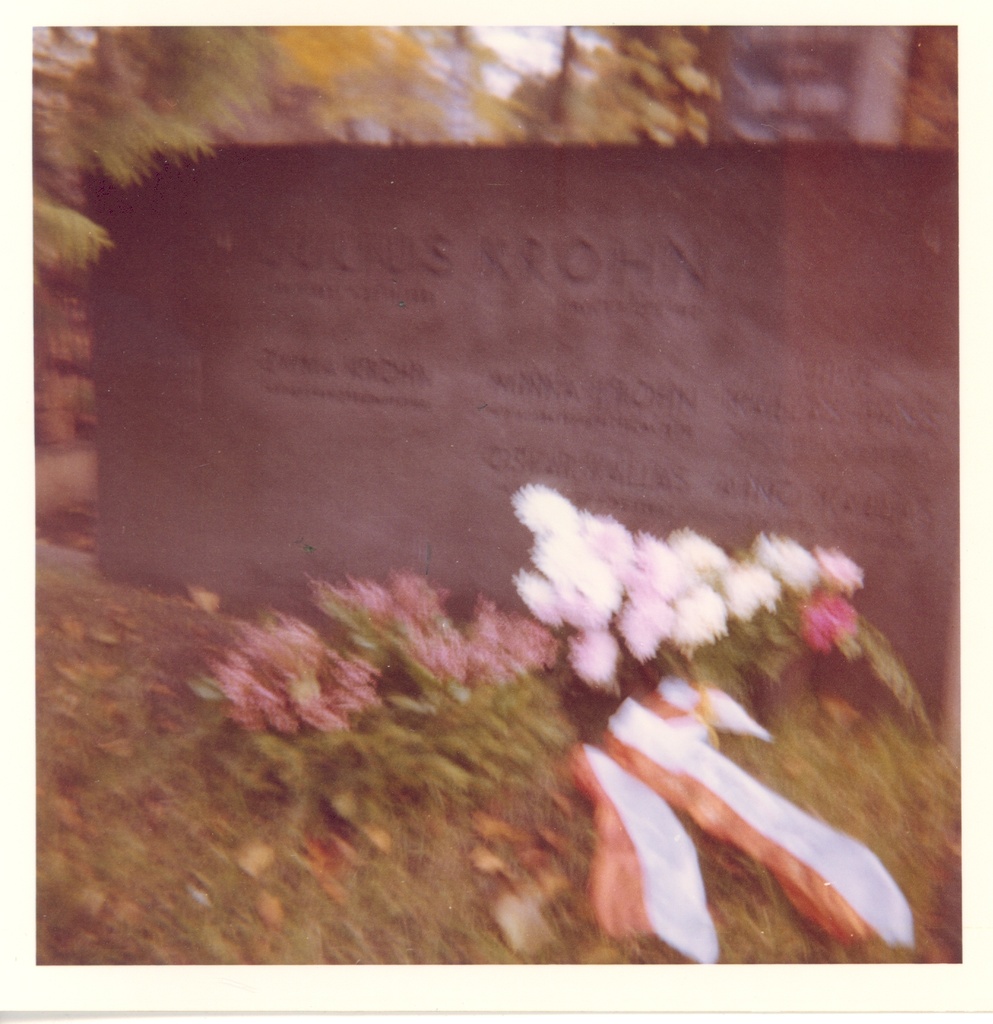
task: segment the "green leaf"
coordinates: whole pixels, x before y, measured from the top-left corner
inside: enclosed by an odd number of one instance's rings
[[[931,725],[916,686],[908,671],[893,649],[885,635],[859,615],[857,640],[875,674],[890,691],[903,709],[931,734]]]
[[[34,202],[34,239],[35,257],[38,265],[48,267],[60,266],[74,270],[83,270],[98,259],[101,253],[113,244],[104,228],[77,211],[36,195]]]
[[[436,773],[448,784],[460,791],[466,791],[470,788],[472,781],[472,775],[442,755],[433,755],[425,759],[424,765],[425,775]]]

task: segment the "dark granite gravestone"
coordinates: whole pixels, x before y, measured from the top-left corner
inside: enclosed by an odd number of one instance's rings
[[[99,557],[108,574],[163,586],[199,585],[233,598],[294,607],[307,597],[306,578],[385,577],[392,569],[414,568],[467,601],[478,592],[516,603],[511,576],[528,562],[530,535],[514,518],[509,496],[526,481],[551,483],[575,502],[659,534],[687,525],[729,546],[749,543],[758,531],[783,532],[808,545],[838,545],[867,570],[859,607],[891,637],[937,708],[947,660],[958,560],[957,171],[951,155],[839,149],[393,149],[315,148],[232,149],[191,169],[166,171],[138,190],[95,187],[93,213],[116,241],[94,280],[99,406]]]

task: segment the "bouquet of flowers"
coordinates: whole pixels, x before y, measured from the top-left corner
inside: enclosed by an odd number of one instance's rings
[[[519,595],[535,617],[548,626],[568,631],[568,659],[576,674],[590,686],[619,694],[625,661],[653,671],[649,684],[672,672],[695,683],[712,682],[742,693],[756,676],[775,683],[790,663],[805,651],[827,653],[837,648],[848,660],[864,657],[905,710],[927,728],[927,717],[912,679],[884,636],[858,613],[850,599],[863,584],[863,570],[839,550],[816,548],[811,552],[792,539],[760,534],[749,549],[733,555],[691,529],[678,529],[663,539],[645,532],[633,534],[613,518],[577,509],[569,500],[548,486],[529,484],[512,496],[517,518],[534,533],[533,569],[520,571],[514,579]]]
[[[533,567],[514,578],[520,596],[536,618],[568,635],[568,660],[576,674],[590,686],[625,697],[609,721],[600,746],[578,745],[572,763],[574,778],[593,804],[598,839],[588,886],[598,920],[608,935],[621,936],[652,932],[691,959],[711,963],[719,960],[719,945],[693,843],[673,810],[683,812],[714,838],[737,847],[772,873],[796,909],[843,943],[878,937],[895,946],[914,946],[914,920],[907,900],[876,854],[851,837],[827,826],[748,774],[717,750],[717,728],[772,742],[772,736],[722,689],[745,689],[756,676],[775,681],[800,653],[838,650],[849,659],[864,657],[905,709],[930,728],[912,680],[884,637],[856,611],[851,598],[863,584],[863,570],[839,550],[807,549],[792,539],[760,534],[748,549],[732,555],[690,529],[678,529],[664,539],[642,532],[633,535],[615,519],[576,509],[566,498],[544,485],[527,485],[512,497],[516,515],[534,534]],[[637,697],[623,692],[639,674],[646,677]]]

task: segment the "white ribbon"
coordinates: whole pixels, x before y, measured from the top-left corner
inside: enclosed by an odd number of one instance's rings
[[[645,910],[654,931],[661,939],[689,958],[704,963],[716,963],[719,953],[716,931],[707,910],[704,886],[693,841],[667,803],[645,784],[627,772],[605,753],[591,746],[584,746],[584,752],[599,783],[611,800],[635,849],[641,871]]]
[[[723,691],[714,687],[704,687],[709,703],[712,717],[709,723],[716,729],[739,734],[755,736],[768,742],[772,739],[771,734],[754,720],[741,705]],[[681,710],[692,713],[701,701],[701,691],[684,680],[676,677],[667,677],[658,684],[657,691],[666,702]]]
[[[696,731],[676,728],[632,699],[626,699],[610,720],[609,729],[619,741],[644,755],[665,769],[692,777],[716,795],[741,819],[805,864],[836,889],[858,915],[890,945],[914,946],[913,916],[905,897],[877,857],[859,842],[817,820],[757,781],[703,741]]]

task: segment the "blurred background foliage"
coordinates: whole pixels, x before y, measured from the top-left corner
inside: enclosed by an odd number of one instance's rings
[[[92,396],[87,383],[89,340],[80,296],[86,270],[113,241],[86,213],[81,185],[86,175],[104,176],[124,186],[143,180],[158,167],[201,158],[222,144],[340,141],[358,144],[566,144],[705,145],[734,138],[722,116],[724,96],[737,80],[729,72],[729,29],[655,26],[511,28],[346,26],[342,27],[53,27],[34,30],[34,250],[36,305],[36,400],[39,440],[70,440],[78,424],[92,418]],[[909,30],[900,144],[952,148],[957,140],[957,38],[954,26]]]

